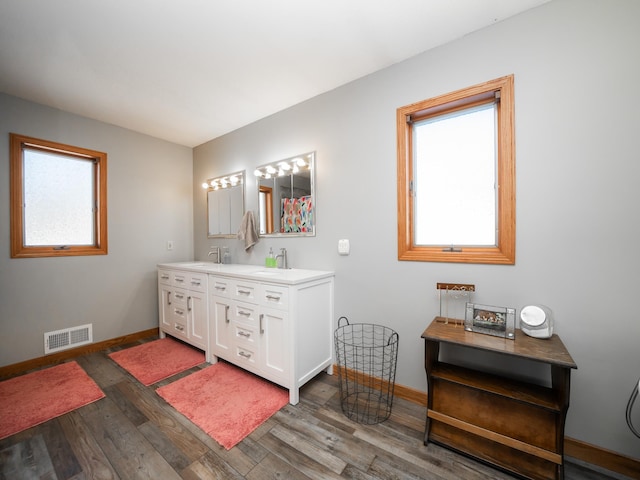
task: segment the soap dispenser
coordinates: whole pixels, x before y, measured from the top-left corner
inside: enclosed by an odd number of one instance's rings
[[[276,263],[277,261],[274,253],[272,247],[270,247],[269,253],[265,261],[265,266],[271,268],[276,267]]]
[[[231,255],[228,247],[223,247],[223,258],[222,263],[225,264],[231,264],[232,262]]]

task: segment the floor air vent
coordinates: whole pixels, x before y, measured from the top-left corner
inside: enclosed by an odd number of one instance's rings
[[[45,354],[51,353],[67,349],[81,345],[92,343],[92,324],[89,324],[50,332],[46,332],[44,335],[44,342]]]

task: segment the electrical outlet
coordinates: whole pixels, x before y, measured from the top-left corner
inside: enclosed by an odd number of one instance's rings
[[[172,240],[168,240],[170,241],[167,241],[167,250],[171,251],[172,250],[174,249],[174,242]]]
[[[350,251],[350,243],[348,239],[340,239],[338,242],[338,253],[341,255],[349,255]]]

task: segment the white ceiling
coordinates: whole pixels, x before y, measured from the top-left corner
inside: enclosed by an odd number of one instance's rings
[[[200,144],[334,88],[543,3],[547,0],[0,0],[0,91],[5,93],[188,146]]]

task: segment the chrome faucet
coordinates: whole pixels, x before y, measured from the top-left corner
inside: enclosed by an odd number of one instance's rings
[[[288,269],[289,268],[288,264],[287,253],[286,248],[280,248],[281,252],[280,254],[276,256],[276,264],[278,261],[278,259],[282,259],[281,263],[279,264],[278,268],[284,269]]]
[[[221,260],[220,247],[216,246],[212,246],[211,249],[212,249],[208,254],[208,256],[215,255],[216,255],[216,261],[213,263],[220,264],[221,262]]]

